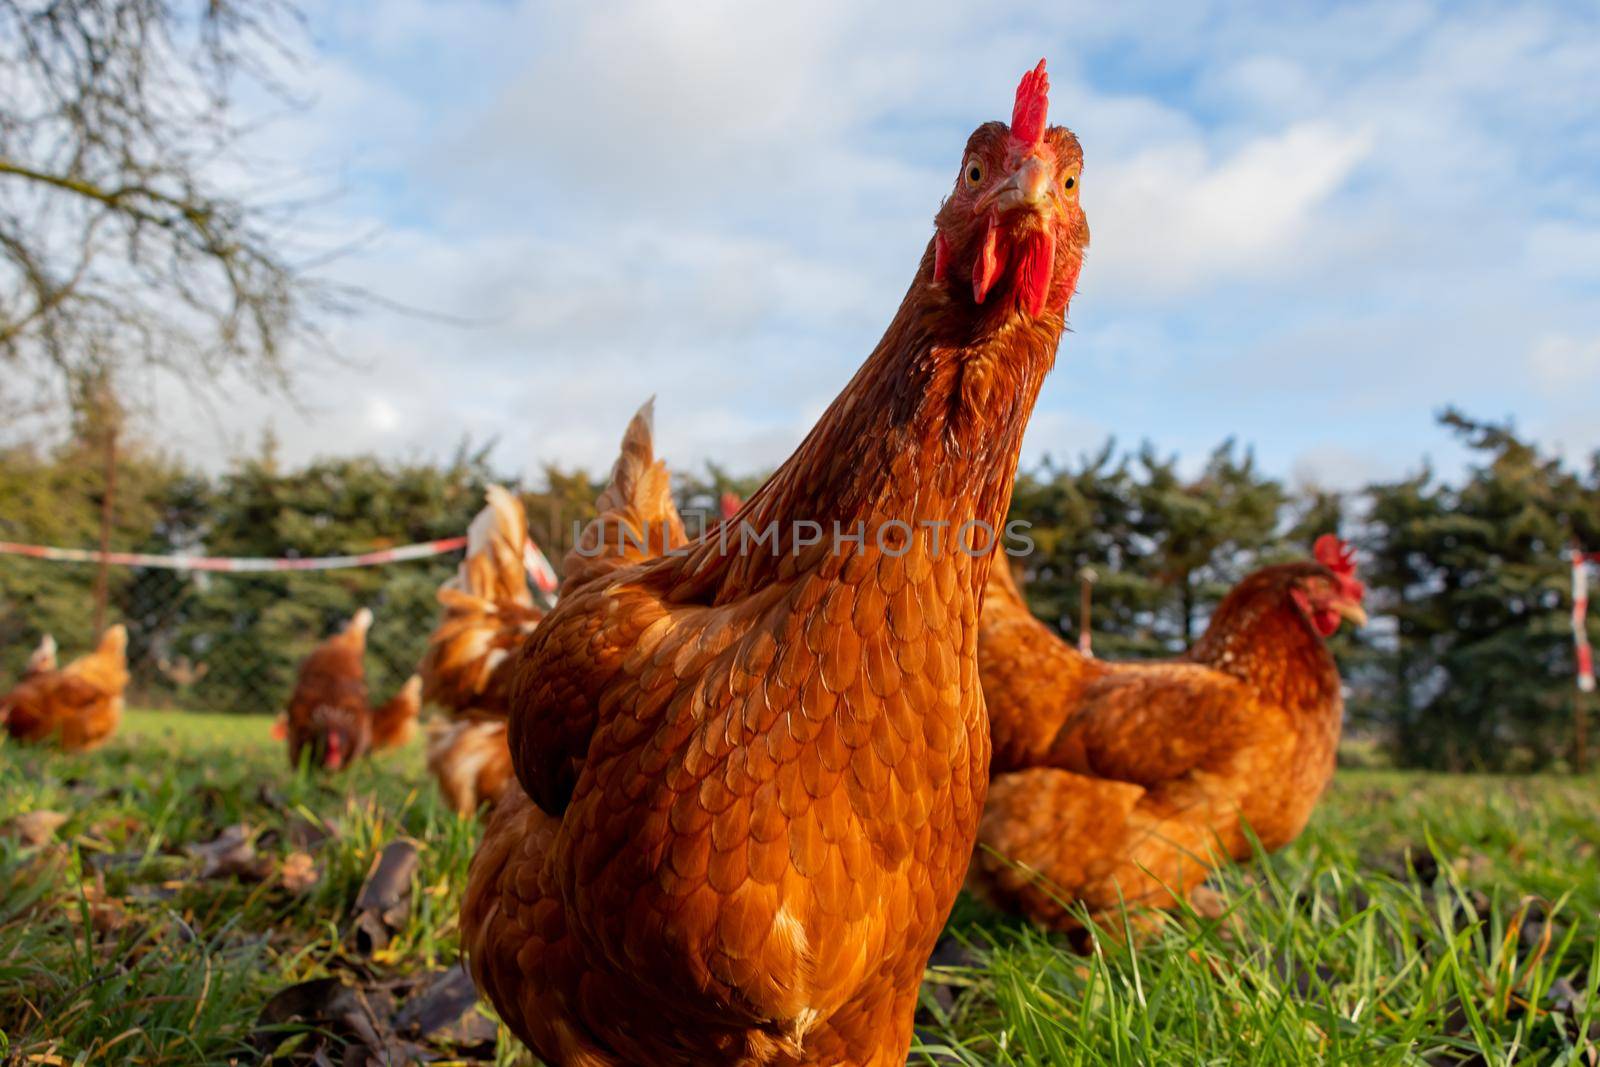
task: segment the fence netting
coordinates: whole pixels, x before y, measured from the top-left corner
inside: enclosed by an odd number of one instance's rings
[[[375,699],[386,699],[415,669],[439,614],[434,592],[455,569],[460,551],[425,558],[347,569],[276,573],[244,573],[111,566],[105,623],[123,623],[128,629],[129,707],[260,713],[275,712],[286,706],[302,657],[362,606],[372,609],[375,619],[368,637],[366,677]],[[95,565],[0,555],[0,691],[10,686],[43,633],[54,635],[63,664],[95,644]]]

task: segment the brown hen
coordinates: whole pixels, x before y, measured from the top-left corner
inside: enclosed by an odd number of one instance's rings
[[[524,554],[528,539],[525,511],[520,501],[505,489],[493,484],[486,490],[486,505],[469,525],[467,553],[455,576],[438,591],[445,616],[431,636],[420,668],[424,698],[449,710],[459,721],[429,726],[428,765],[448,803],[459,813],[469,814],[497,798],[512,775],[504,719],[508,712],[512,655],[536,628],[542,612],[537,608],[527,582]]]
[[[1081,152],[1068,130],[1046,127],[1043,64],[1020,87],[1012,127],[992,122],[975,131],[908,293],[881,343],[792,457],[728,520],[686,545],[643,419],[634,422],[597,518],[568,560],[561,600],[518,655],[509,741],[518,780],[497,806],[472,867],[463,915],[464,942],[476,981],[510,1027],[546,1061],[558,1065],[904,1064],[924,965],[962,882],[982,805],[990,751],[975,658],[979,607],[990,555],[958,549],[958,531],[983,548],[1007,507],[1024,427],[1059,340],[1088,234],[1077,196]]]
[[[372,611],[362,607],[339,632],[323,640],[301,663],[295,689],[282,724],[288,743],[289,763],[295,767],[306,757],[312,765],[331,771],[343,770],[368,753],[403,743],[413,735],[420,702],[420,679],[410,677],[395,698],[375,711],[369,706],[364,664],[367,633],[373,621]]]
[[[129,679],[126,663],[126,629],[120,624],[106,628],[96,649],[59,670],[53,668],[54,642],[48,639],[48,657],[41,654],[47,649],[43,643],[36,652],[22,681],[0,701],[0,720],[12,738],[26,742],[56,741],[65,749],[78,751],[96,748],[115,732],[123,714],[123,694]]]
[[[1055,929],[1080,928],[1079,906],[1098,922],[1125,904],[1139,912],[1171,907],[1191,893],[1220,861],[1250,857],[1253,836],[1265,850],[1277,850],[1299,835],[1333,772],[1343,710],[1340,676],[1325,642],[1343,620],[1366,621],[1351,556],[1334,537],[1317,542],[1317,560],[1267,567],[1242,580],[1218,606],[1203,637],[1186,656],[1171,662],[1116,663],[1085,657],[1033,617],[1003,565],[992,569],[979,637],[978,662],[991,720],[994,749],[993,778],[970,880],[977,893]]]

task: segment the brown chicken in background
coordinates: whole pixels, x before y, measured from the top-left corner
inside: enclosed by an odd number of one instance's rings
[[[1136,910],[1170,908],[1200,885],[1218,863],[1252,855],[1251,834],[1269,852],[1298,837],[1333,772],[1343,710],[1341,679],[1325,641],[1344,620],[1364,624],[1363,593],[1349,548],[1328,534],[1315,544],[1316,560],[1265,567],[1242,580],[1218,606],[1202,639],[1178,661],[1116,663],[1085,657],[1032,616],[1004,565],[991,571],[978,645],[978,663],[991,718],[994,753],[991,788],[970,879],[975,892],[1047,926],[1071,931],[1081,924],[1071,905],[1078,902],[1096,919],[1115,913],[1123,901]]]
[[[519,499],[496,484],[486,490],[486,505],[469,526],[467,552],[455,576],[438,591],[445,617],[431,636],[420,669],[425,699],[450,711],[457,721],[430,724],[428,732],[428,765],[451,807],[467,815],[497,798],[511,777],[511,760],[506,744],[505,718],[508,713],[512,655],[533,631],[542,615],[528,586],[523,553],[528,540],[525,511]]]
[[[420,681],[413,676],[393,700],[376,711],[369,706],[364,664],[367,634],[374,620],[371,610],[362,607],[339,632],[325,639],[303,660],[282,728],[288,743],[289,763],[296,767],[306,755],[311,765],[332,771],[345,769],[370,752],[403,743],[413,734],[420,703]]]
[[[511,751],[518,780],[498,803],[472,867],[461,922],[473,977],[514,1032],[552,1065],[904,1065],[924,966],[963,881],[983,803],[990,747],[975,659],[979,607],[991,554],[959,550],[953,533],[972,523],[998,529],[1007,509],[1024,427],[1056,350],[1089,235],[1077,197],[1082,154],[1068,130],[1047,126],[1043,63],[1019,87],[1012,126],[990,122],[973,133],[908,293],[881,342],[793,456],[728,520],[685,545],[663,466],[654,460],[646,414],[633,422],[597,517],[568,558],[561,600],[520,651],[512,692]]]
[[[54,641],[48,638],[30,659],[29,670],[20,683],[0,701],[0,720],[11,737],[26,742],[56,741],[65,749],[78,751],[96,748],[115,732],[123,714],[123,694],[129,680],[126,662],[126,629],[120,624],[106,628],[96,649],[59,670],[54,668]],[[43,669],[34,670],[35,662]]]

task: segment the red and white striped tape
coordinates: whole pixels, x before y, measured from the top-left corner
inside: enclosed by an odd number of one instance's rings
[[[222,572],[263,572],[316,571],[371,566],[431,557],[459,550],[465,546],[467,539],[462,536],[359,554],[308,558],[264,558],[208,557],[185,555],[159,555],[60,548],[0,541],[0,553],[63,562],[96,563],[137,567]]]
[[[74,549],[0,541],[0,555],[14,555],[60,562],[92,563],[175,570],[221,572],[272,572],[317,571],[372,566],[427,558],[455,551],[467,546],[467,537],[460,536],[359,554],[306,558],[258,558],[161,555]],[[548,559],[530,538],[524,545],[524,564],[531,579],[540,592],[553,601],[560,581]]]
[[[559,579],[547,558],[530,537],[524,544],[524,566],[539,591],[553,602],[559,583]]]
[[[1588,605],[1588,579],[1586,563],[1591,562],[1600,563],[1600,553],[1586,554],[1575,549],[1571,554],[1573,587],[1573,602],[1572,619],[1577,668],[1577,685],[1582,692],[1593,692],[1596,686],[1593,663],[1593,656],[1587,633],[1586,620]]]

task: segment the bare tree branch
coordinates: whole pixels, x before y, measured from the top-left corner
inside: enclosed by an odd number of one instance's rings
[[[308,274],[316,250],[296,248],[296,210],[253,202],[241,193],[249,168],[233,154],[241,135],[233,97],[242,81],[288,101],[274,70],[292,62],[299,15],[287,0],[209,0],[191,5],[165,0],[0,0],[0,360],[36,379],[46,370],[69,377],[108,357],[123,369],[160,368],[201,383],[227,370],[279,389],[288,387],[290,351],[323,343],[322,323],[352,305],[355,297]]]

